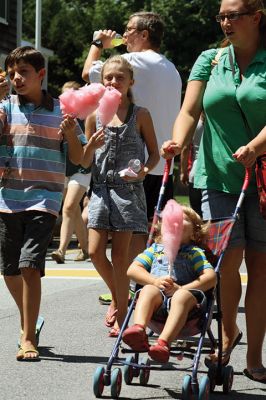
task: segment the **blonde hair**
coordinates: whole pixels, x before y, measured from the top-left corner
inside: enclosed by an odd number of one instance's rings
[[[65,90],[73,88],[74,90],[78,90],[81,86],[78,82],[74,81],[67,81],[62,87],[61,92],[62,90],[62,94]]]
[[[209,232],[210,222],[204,222],[200,216],[195,212],[195,210],[188,206],[184,205],[182,205],[183,212],[191,222],[193,226],[193,243],[199,246],[203,246],[206,242],[209,236]],[[159,221],[155,226],[155,236],[154,240],[156,243],[160,243],[162,239],[161,230],[161,221]]]
[[[188,218],[191,222],[193,226],[193,237],[194,235],[193,241],[195,244],[200,245],[204,244],[208,238],[209,234],[209,232],[210,222],[204,222],[200,216],[190,207],[186,206],[182,206],[183,210],[183,212]]]
[[[116,55],[109,58],[104,62],[101,72],[101,80],[103,83],[104,70],[106,66],[113,63],[117,64],[128,71],[131,80],[134,80],[134,74],[132,65],[123,57],[120,55]],[[131,100],[129,101],[133,102],[133,95],[130,87],[128,90],[127,97]]]

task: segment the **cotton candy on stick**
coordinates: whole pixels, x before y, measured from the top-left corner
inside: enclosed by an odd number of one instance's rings
[[[86,118],[90,114],[96,110],[99,105],[100,100],[104,94],[106,89],[102,84],[98,83],[92,83],[92,84],[84,86],[78,89],[79,90],[69,89],[67,90],[59,96],[60,103],[60,107],[63,114],[68,114],[78,118],[82,120]]]
[[[182,236],[183,228],[183,210],[180,204],[179,204],[174,200],[168,200],[165,207],[162,212],[162,223],[161,228],[162,238],[162,242],[164,246],[165,253],[168,259],[169,263],[169,274],[171,277],[174,262],[180,246]]]
[[[107,86],[104,94],[99,103],[100,103],[98,108],[97,111],[98,116],[102,125],[105,126],[109,124],[113,118],[117,111],[121,100],[121,93],[116,89],[110,86]]]

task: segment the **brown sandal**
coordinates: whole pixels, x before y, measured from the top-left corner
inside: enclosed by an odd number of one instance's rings
[[[239,332],[233,343],[233,345],[226,350],[224,351],[222,351],[222,365],[225,366],[230,362],[230,357],[233,350],[240,342],[242,338],[243,334],[240,330]],[[208,368],[211,367],[209,366],[218,362],[218,351],[216,351],[216,352],[207,356],[204,361],[205,364]]]
[[[250,379],[257,382],[262,383],[266,383],[266,368],[264,367],[260,367],[262,368],[255,368],[248,370],[249,369],[244,369],[243,374]],[[264,377],[265,378],[260,379],[254,375],[260,375]]]

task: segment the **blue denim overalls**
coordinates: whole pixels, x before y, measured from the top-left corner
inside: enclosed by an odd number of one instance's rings
[[[144,150],[145,144],[141,136],[137,130],[136,121],[136,117],[139,107],[132,105],[132,112],[127,123],[114,127],[108,125],[105,129],[105,144],[100,148],[96,150],[91,172],[93,183],[92,196],[89,203],[89,228],[104,229],[114,231],[126,231],[147,232],[147,224],[146,201],[142,181],[136,181],[128,183],[119,176],[119,172],[127,167],[130,159],[139,159],[143,165],[145,162],[145,155]],[[96,130],[100,129],[101,125],[99,120],[96,116]]]

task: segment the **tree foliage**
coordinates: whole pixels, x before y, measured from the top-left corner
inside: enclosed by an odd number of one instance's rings
[[[66,80],[76,80],[82,83],[81,76],[82,67],[88,52],[89,46],[94,30],[109,28],[122,33],[129,16],[134,12],[142,10],[159,12],[165,22],[165,34],[161,50],[168,58],[172,60],[181,74],[184,84],[197,55],[203,50],[216,45],[222,38],[221,30],[214,18],[219,9],[219,0],[134,0],[121,1],[117,0],[42,0],[42,46],[54,50],[54,56],[49,59],[49,89],[53,95],[58,95],[61,87]],[[25,39],[34,43],[35,31],[35,0],[23,0],[23,35]],[[106,51],[102,53],[104,58],[110,55],[110,51]],[[117,51],[125,52],[125,48],[121,47]]]

